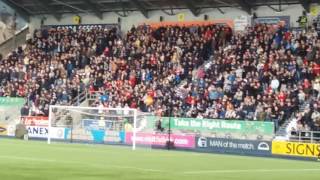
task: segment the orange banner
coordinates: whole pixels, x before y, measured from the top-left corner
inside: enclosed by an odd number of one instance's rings
[[[156,28],[170,26],[179,26],[183,27],[200,26],[205,26],[215,24],[224,24],[232,28],[234,28],[234,24],[233,20],[229,19],[214,19],[216,20],[204,21],[187,21],[179,22],[181,21],[174,22],[170,21],[162,22],[149,22],[143,23],[150,26],[153,28]]]

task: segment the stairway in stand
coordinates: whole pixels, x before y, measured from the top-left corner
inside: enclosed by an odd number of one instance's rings
[[[276,133],[276,139],[288,139],[290,138],[290,134],[291,128],[296,126],[296,123],[297,121],[295,117],[296,114],[295,113],[288,119],[286,119],[284,123],[279,129]],[[299,108],[299,113],[303,112],[304,110],[310,106],[311,98],[310,98],[304,102]]]

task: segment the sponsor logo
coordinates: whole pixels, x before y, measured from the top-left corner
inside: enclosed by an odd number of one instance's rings
[[[48,128],[40,127],[33,126],[35,127],[33,127],[31,126],[27,128],[28,130],[29,137],[30,136],[45,137],[48,135]]]
[[[64,129],[58,129],[56,132],[57,137],[59,138],[63,138],[64,136]]]
[[[29,137],[42,138],[47,138],[48,136],[49,131],[47,127],[35,126],[27,126],[28,133]],[[50,134],[51,138],[59,139],[63,139],[67,138],[64,136],[67,136],[66,131],[67,128],[62,128],[52,127],[51,130]]]
[[[6,130],[6,128],[2,127],[0,127],[0,133],[7,131]]]
[[[9,125],[7,128],[7,135],[10,136],[15,136],[15,126],[13,125]]]
[[[199,138],[197,144],[198,142],[198,147],[203,147],[201,148],[207,147],[207,138],[203,137],[201,137]]]
[[[264,142],[262,142],[258,144],[258,150],[270,151],[270,147],[268,143]]]
[[[0,125],[0,135],[7,135],[7,127],[3,125]]]
[[[104,140],[108,142],[124,142],[125,138],[125,133],[122,131],[113,131],[109,130],[111,131],[105,131],[105,135]]]
[[[263,155],[271,155],[271,142],[263,141],[251,140],[229,139],[220,138],[206,137],[200,137],[196,138],[196,144],[197,148],[201,151],[212,152],[223,152],[239,154]]]

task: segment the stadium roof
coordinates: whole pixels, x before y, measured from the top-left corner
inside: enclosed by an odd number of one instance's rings
[[[281,6],[289,4],[301,4],[308,12],[310,3],[318,1],[319,0],[1,0],[14,9],[15,9],[18,14],[22,16],[28,21],[30,15],[51,14],[58,20],[60,20],[63,13],[93,13],[102,20],[102,12],[114,12],[124,17],[127,16],[129,11],[140,11],[145,17],[149,18],[148,12],[152,10],[162,10],[168,14],[173,14],[173,9],[189,9],[196,17],[200,14],[202,9],[207,8],[218,8],[223,14],[224,12],[219,8],[228,7],[232,7],[239,8],[251,14],[252,10],[258,6],[267,5],[271,8],[277,11],[281,11]]]

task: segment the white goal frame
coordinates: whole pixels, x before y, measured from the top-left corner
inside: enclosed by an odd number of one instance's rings
[[[133,133],[132,138],[132,150],[135,150],[136,148],[136,135],[137,117],[137,109],[131,108],[107,108],[93,107],[89,107],[71,106],[66,106],[54,105],[50,105],[49,108],[48,125],[48,134],[47,143],[50,144],[51,144],[51,134],[50,134],[52,126],[52,110],[53,108],[68,109],[75,109],[79,110],[83,109],[90,110],[114,110],[129,111],[133,111],[133,120],[134,120],[133,124],[133,128],[132,133]]]

